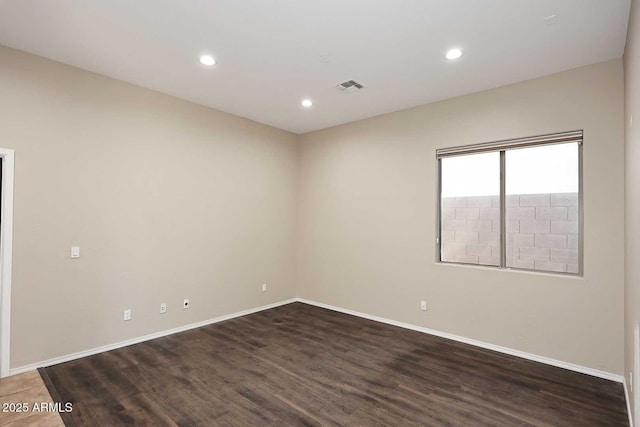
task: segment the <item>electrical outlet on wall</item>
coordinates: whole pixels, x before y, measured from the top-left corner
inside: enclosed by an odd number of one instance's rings
[[[420,305],[420,309],[424,311],[428,310],[427,309],[427,302],[423,300],[424,301],[421,301]]]
[[[131,320],[132,314],[132,310],[130,309],[125,309],[123,315],[123,319],[124,321],[128,321]]]
[[[183,302],[183,307],[184,309],[188,309],[190,305],[189,299],[187,298],[185,298]]]
[[[162,314],[166,313],[167,309],[167,304],[165,303],[161,303],[160,306],[160,313]]]

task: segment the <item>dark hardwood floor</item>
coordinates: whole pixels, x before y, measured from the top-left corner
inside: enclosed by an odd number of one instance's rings
[[[129,425],[176,426],[286,426],[329,425],[376,426],[627,426],[628,418],[621,384],[435,337],[295,302],[281,307],[39,370],[54,399],[75,404],[73,412],[61,414],[66,426],[112,426]]]

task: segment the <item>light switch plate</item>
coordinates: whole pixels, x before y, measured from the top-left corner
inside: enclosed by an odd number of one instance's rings
[[[80,247],[74,246],[76,247],[71,247],[71,257],[72,259],[79,258],[80,256]]]

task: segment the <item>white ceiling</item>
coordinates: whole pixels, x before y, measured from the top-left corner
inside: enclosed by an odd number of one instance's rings
[[[389,112],[478,91],[623,56],[630,0],[203,0],[0,0],[0,44],[6,45],[290,131],[303,133]],[[334,85],[353,78],[367,86],[365,90],[348,94],[338,92]],[[454,63],[443,59],[444,50],[455,45],[464,48],[464,56]],[[202,53],[211,53],[219,63],[210,69],[197,62]],[[315,103],[308,111],[300,107],[301,98],[310,97]],[[549,25],[543,20],[555,13],[557,24]]]

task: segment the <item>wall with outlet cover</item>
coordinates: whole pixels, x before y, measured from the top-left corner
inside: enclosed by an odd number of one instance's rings
[[[618,374],[623,373],[623,201],[623,62],[616,60],[299,136],[11,49],[0,47],[0,147],[16,149],[16,166],[11,348],[12,369],[299,296],[312,300]],[[584,278],[436,263],[436,148],[571,130],[584,129],[584,211],[585,223]],[[70,259],[70,247],[80,246],[80,258]],[[123,321],[123,310],[131,308],[131,321]],[[427,300],[428,311],[420,311],[420,300]],[[167,303],[167,313],[160,314],[160,303]],[[184,298],[189,298],[189,309],[182,308]]]
[[[296,135],[8,48],[0,47],[0,147],[15,149],[14,253],[11,324],[11,368],[18,367],[295,297],[295,245],[297,150]],[[80,246],[80,258],[70,259],[70,247]],[[132,309],[131,321],[123,321],[124,309]],[[190,308],[182,309],[183,299],[190,298]],[[167,303],[167,313],[160,314],[160,303]],[[268,292],[260,291],[266,281]]]
[[[623,73],[622,60],[613,60],[541,78],[303,135],[300,168],[298,283],[300,297],[559,360],[619,375],[623,373],[624,183]],[[584,129],[584,277],[578,277],[436,263],[436,233],[437,167],[435,151],[440,148],[574,130]],[[427,300],[428,311],[420,311],[420,300]]]
[[[625,75],[625,207],[626,233],[625,298],[625,378],[627,382],[627,389],[631,396],[630,407],[637,425],[640,418],[640,357],[640,333],[636,331],[640,326],[640,266],[638,262],[640,258],[640,225],[637,220],[640,216],[640,3],[636,0],[632,2],[624,59]],[[633,381],[633,392],[631,385]]]

